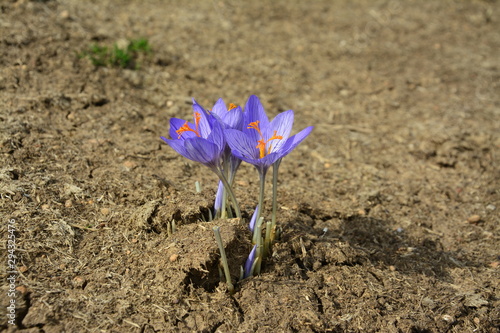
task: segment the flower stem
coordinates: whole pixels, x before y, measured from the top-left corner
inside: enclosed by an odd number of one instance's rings
[[[228,290],[232,293],[234,292],[234,287],[231,280],[230,272],[228,263],[225,250],[223,244],[222,238],[220,232],[220,227],[216,226],[213,229],[216,240],[220,251],[222,264],[223,266],[226,279],[226,282],[228,286]]]
[[[272,244],[271,237],[271,221],[267,221],[269,222],[266,222],[266,229],[264,243],[263,251],[264,253],[263,257],[268,257],[271,253]]]
[[[260,182],[260,189],[258,206],[257,208],[256,221],[259,221],[262,212],[262,208],[264,204],[265,183],[265,172],[259,172]],[[253,239],[255,242],[258,236],[259,237],[262,235],[257,234],[257,228],[254,228],[254,232]]]
[[[262,218],[260,218],[256,225],[255,229],[257,232],[257,238],[256,243],[257,249],[255,262],[254,275],[259,275],[261,270],[261,266],[263,257],[263,252],[262,235],[261,237],[262,229]]]
[[[236,213],[236,218],[241,218],[241,214],[238,203],[233,191],[232,191],[231,187],[223,173],[217,170],[216,173],[218,175],[224,186],[225,190],[231,199],[232,202]]]
[[[223,190],[221,212],[221,218],[224,219],[227,217],[226,207],[227,197],[227,190],[226,192],[225,187],[224,185]]]
[[[271,226],[271,230],[274,230],[276,227],[277,204],[277,186],[278,170],[282,159],[278,159],[273,165],[273,178],[272,182],[273,186],[272,197],[272,213]],[[274,241],[274,237],[275,233],[274,232],[271,238],[271,242]]]

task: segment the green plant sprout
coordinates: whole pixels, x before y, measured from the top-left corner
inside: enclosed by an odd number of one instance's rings
[[[103,46],[96,44],[91,45],[88,50],[86,50],[78,54],[78,58],[89,58],[92,64],[98,67],[105,66],[125,68],[138,69],[138,59],[141,54],[150,54],[152,50],[147,39],[143,38],[128,40],[128,44],[125,48],[121,47],[115,42],[112,47]]]

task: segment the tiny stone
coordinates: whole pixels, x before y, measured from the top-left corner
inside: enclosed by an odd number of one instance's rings
[[[166,103],[167,108],[168,107],[172,107],[174,104],[174,102],[170,100],[169,99]]]
[[[41,206],[42,210],[49,210],[49,205],[48,204],[44,204]]]
[[[360,209],[359,211],[358,209],[358,214],[362,216],[366,215],[366,211],[362,209]]]
[[[15,288],[15,289],[22,294],[26,294],[27,290],[27,287],[23,285],[21,285]]]
[[[476,325],[479,325],[480,321],[481,320],[477,317],[476,316],[473,320]]]
[[[454,322],[456,320],[451,316],[446,314],[442,316],[442,319],[447,322],[450,323]]]
[[[76,288],[83,288],[86,282],[84,278],[80,276],[76,276],[73,280],[73,286]]]
[[[73,203],[72,205],[72,201],[73,200],[69,199],[65,201],[65,207],[70,208],[68,207],[72,207]]]
[[[125,161],[123,164],[123,165],[125,169],[125,171],[129,171],[135,168],[138,165],[135,162],[131,161]]]
[[[492,204],[490,204],[486,206],[486,209],[492,211],[494,211],[496,208],[496,206]]]
[[[490,263],[490,267],[494,268],[498,268],[500,265],[500,261],[495,261]]]
[[[60,14],[60,17],[63,19],[68,19],[69,17],[70,16],[68,11],[67,10],[63,10]]]
[[[392,265],[389,266],[390,271],[396,271],[396,267]]]
[[[349,90],[345,89],[341,89],[340,91],[340,95],[344,97],[345,97],[349,96],[350,92]]]
[[[22,273],[26,272],[28,269],[28,267],[26,266],[20,266],[18,269],[19,272]]]
[[[428,297],[424,297],[426,298],[423,298],[421,302],[423,303],[421,304],[427,307],[432,309],[436,307],[435,301]]]
[[[472,223],[478,223],[481,219],[482,218],[478,215],[474,215],[470,216],[467,220],[467,222]]]
[[[169,258],[170,262],[175,262],[178,258],[178,254],[172,254]]]
[[[131,240],[132,243],[136,243],[139,241],[135,238]]]
[[[103,215],[108,215],[110,213],[110,209],[108,208],[101,208],[101,210],[100,210]]]

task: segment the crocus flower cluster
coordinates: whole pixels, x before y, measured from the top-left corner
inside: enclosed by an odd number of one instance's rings
[[[242,218],[232,187],[238,167],[242,161],[252,164],[258,171],[260,182],[259,201],[253,214],[249,227],[252,233],[252,238],[254,245],[244,266],[244,278],[260,272],[260,264],[263,258],[269,254],[275,234],[277,172],[282,158],[287,155],[311,133],[313,127],[308,127],[291,137],[294,115],[292,110],[282,112],[270,121],[260,101],[257,96],[251,95],[244,108],[231,104],[227,107],[223,100],[219,99],[211,110],[204,109],[193,98],[193,122],[175,118],[170,119],[170,139],[162,137],[164,141],[178,153],[191,160],[199,162],[208,167],[219,177],[220,181],[215,202],[215,217],[222,217],[231,216],[232,211],[227,203],[227,198],[231,199],[233,209],[237,217]],[[273,204],[272,221],[267,222],[264,230],[262,213],[264,202],[264,191],[265,179],[268,169],[273,165]],[[265,237],[261,236],[265,230]]]

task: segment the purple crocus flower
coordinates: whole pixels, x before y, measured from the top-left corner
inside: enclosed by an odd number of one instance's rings
[[[243,113],[241,107],[236,105],[232,103],[229,104],[229,107],[227,107],[222,98],[219,98],[211,110],[210,109],[211,114],[218,118],[225,128],[237,129],[241,129],[242,125],[243,117]]]
[[[257,221],[257,216],[259,205],[257,205],[256,209],[255,209],[253,214],[249,223],[249,228],[252,233],[253,234],[255,227],[255,225]]]
[[[294,117],[293,111],[289,110],[281,113],[270,122],[258,97],[252,95],[247,102],[243,121],[244,125],[241,131],[233,129],[226,129],[225,134],[228,145],[231,147],[233,155],[242,160],[254,165],[258,169],[260,174],[265,174],[268,168],[274,163],[288,154],[310,134],[313,128],[311,125],[295,135],[290,137],[290,133],[292,129]]]
[[[170,135],[171,139],[161,137],[167,144],[180,154],[189,159],[204,164],[216,173],[223,185],[221,185],[228,193],[232,201],[237,217],[241,217],[241,213],[238,206],[237,201],[231,189],[230,183],[233,179],[228,180],[225,174],[225,168],[236,169],[229,164],[237,162],[227,162],[235,159],[230,153],[230,149],[227,145],[225,140],[224,129],[231,126],[241,126],[241,107],[239,110],[240,115],[236,112],[228,112],[230,115],[224,115],[219,109],[225,106],[221,98],[216,105],[218,109],[216,113],[206,110],[202,107],[193,99],[193,123],[173,117],[170,121]],[[216,204],[219,204],[220,200],[216,198]],[[227,125],[224,121],[228,121]]]
[[[210,110],[210,114],[220,122],[224,129],[234,129],[241,130],[243,122],[243,113],[241,107],[231,103],[230,103],[228,108],[221,97]],[[237,170],[242,161],[233,155],[228,145],[226,148],[222,156],[222,167],[228,175],[228,182],[232,185]],[[224,187],[221,181],[219,183],[214,206],[214,215],[218,217],[223,207],[224,193]]]
[[[220,160],[225,149],[226,145],[222,126],[217,119],[211,116],[193,99],[193,123],[173,117],[170,121],[170,135],[172,139],[161,137],[167,144],[180,154],[189,159],[203,164],[214,170],[220,170]]]
[[[245,263],[244,268],[244,278],[246,278],[252,275],[252,269],[256,256],[257,245],[254,245]]]

